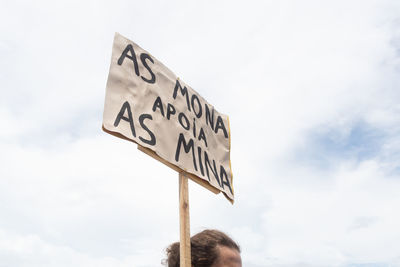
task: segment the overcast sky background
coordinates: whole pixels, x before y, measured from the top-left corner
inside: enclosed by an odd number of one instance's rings
[[[229,115],[232,138],[231,156],[236,198],[233,206],[221,195],[215,195],[190,182],[191,233],[207,228],[218,228],[230,234],[242,247],[243,267],[273,266],[286,267],[339,266],[344,267],[400,267],[400,5],[399,1],[77,1],[0,1],[0,123],[0,266],[69,267],[107,266],[128,267],[161,266],[165,247],[179,238],[178,189],[178,174],[137,150],[134,144],[101,132],[103,106],[114,32],[118,32],[135,42],[162,62],[221,112]]]

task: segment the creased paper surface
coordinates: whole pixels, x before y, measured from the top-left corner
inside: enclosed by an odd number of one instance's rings
[[[212,186],[220,190],[230,199],[234,198],[230,160],[230,134],[228,117],[218,111],[195,91],[181,80],[171,71],[149,53],[131,41],[117,33],[114,39],[110,69],[106,89],[106,94],[103,118],[103,128],[110,133],[120,134],[124,137],[152,150],[162,158],[181,169],[209,182]]]

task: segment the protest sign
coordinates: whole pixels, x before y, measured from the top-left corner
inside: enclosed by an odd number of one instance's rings
[[[184,171],[191,177],[199,178],[206,182],[219,191],[223,192],[228,199],[233,201],[234,195],[230,162],[230,133],[228,117],[220,113],[194,90],[180,79],[152,55],[128,39],[116,33],[114,39],[111,63],[107,84],[103,120],[103,129],[107,132],[132,141],[141,146],[141,150],[156,157],[170,165],[175,169]]]

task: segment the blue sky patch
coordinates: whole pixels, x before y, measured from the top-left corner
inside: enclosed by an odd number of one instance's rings
[[[352,159],[360,161],[376,157],[380,152],[386,134],[380,129],[374,127],[362,121],[351,124],[349,129],[337,128],[320,126],[320,127],[312,129],[307,136],[306,139],[305,145],[298,149],[295,153],[296,160],[300,160],[300,162],[315,165],[321,168],[328,168],[337,161]]]

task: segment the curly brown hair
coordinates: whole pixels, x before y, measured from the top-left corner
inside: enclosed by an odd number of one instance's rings
[[[240,249],[239,245],[223,232],[216,230],[205,230],[191,237],[191,261],[193,267],[210,267],[214,263],[215,263],[219,256],[218,246],[224,246],[232,249],[236,249],[240,254]],[[166,250],[167,258],[163,263],[170,267],[180,267],[180,242],[175,242],[169,246]]]

